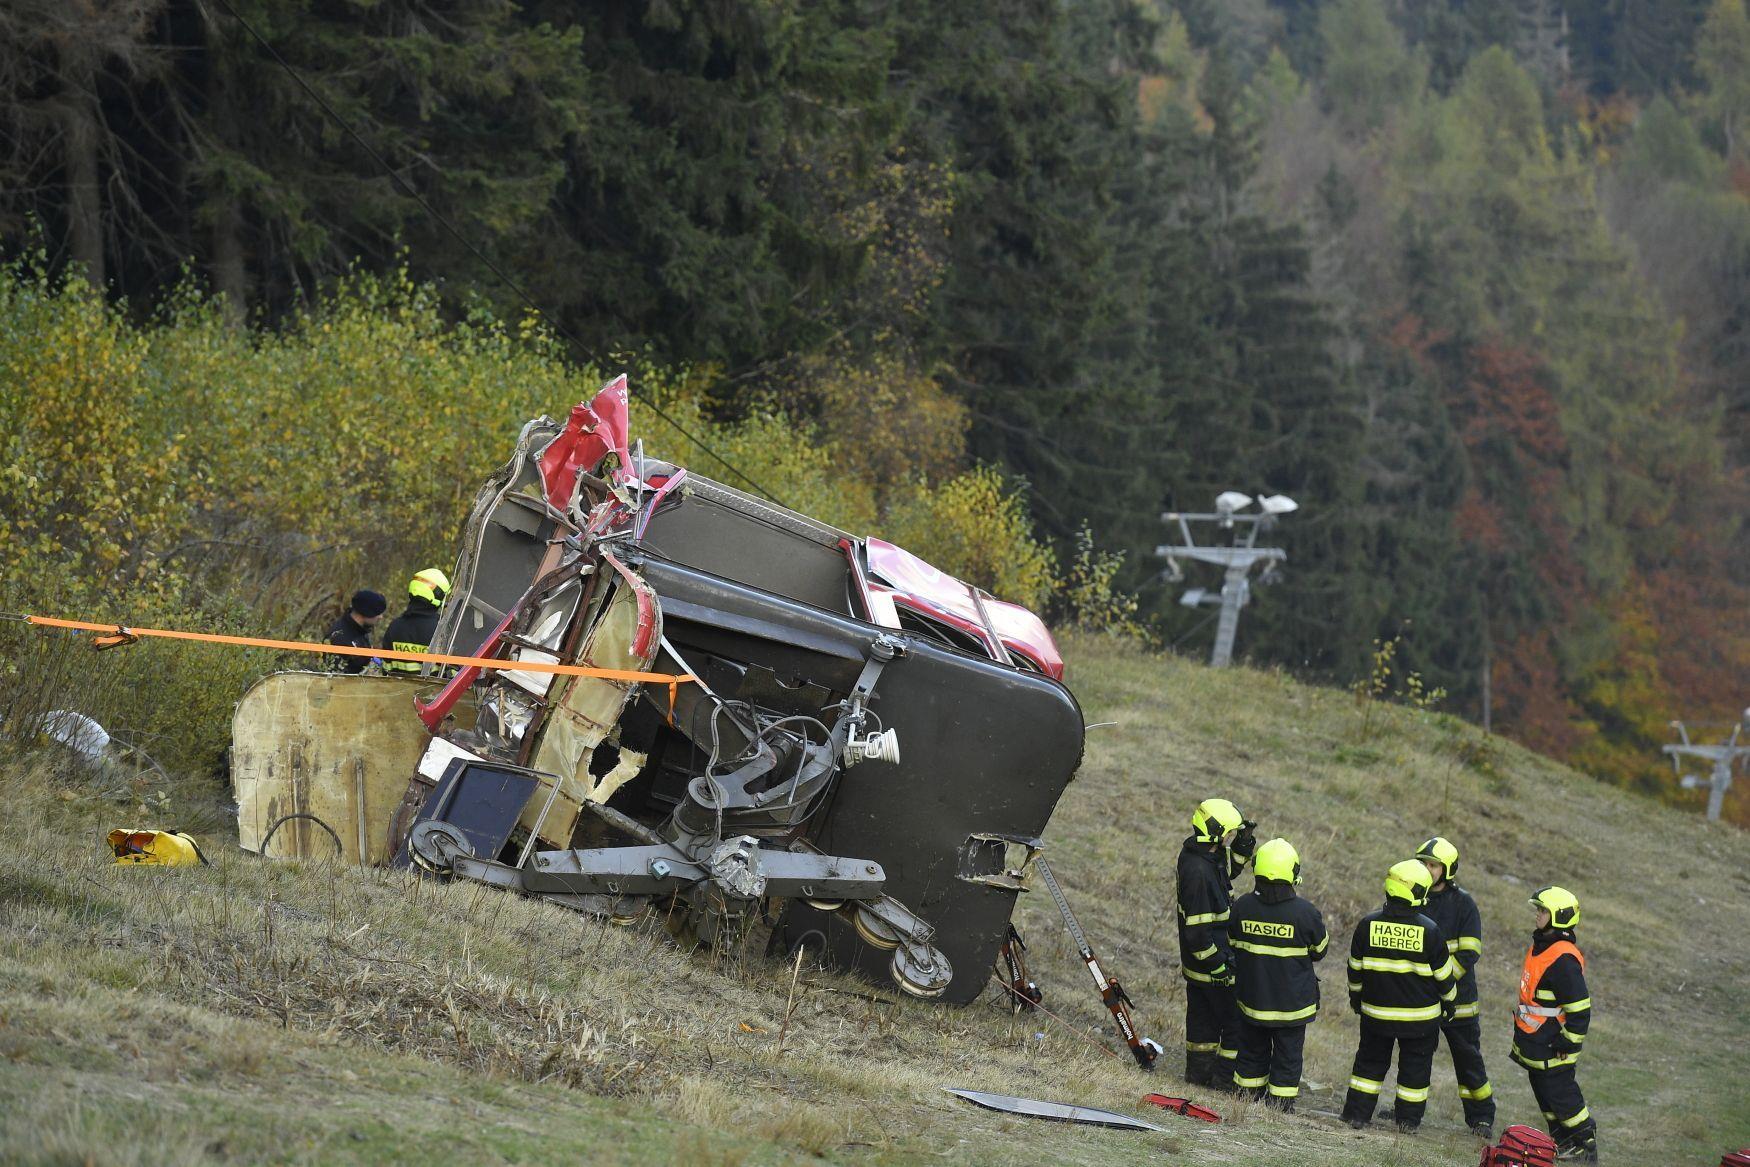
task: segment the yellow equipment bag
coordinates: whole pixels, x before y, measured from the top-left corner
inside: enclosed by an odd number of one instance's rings
[[[180,831],[134,830],[117,828],[109,833],[108,842],[116,857],[116,864],[192,865],[209,863],[191,835]]]

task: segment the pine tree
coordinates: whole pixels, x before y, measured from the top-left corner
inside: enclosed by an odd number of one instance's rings
[[[1066,540],[1089,519],[1105,541],[1119,528],[1134,532],[1157,500],[1150,481],[1155,441],[1138,367],[1143,277],[1135,255],[1148,249],[1142,220],[1120,203],[1120,196],[1147,197],[1137,136],[1134,78],[1113,74],[1110,26],[1100,6],[1067,11],[1057,4],[1036,0],[1021,4],[915,5],[895,55],[899,89],[924,140],[938,144],[958,178],[949,257],[934,319],[948,385],[972,412],[971,451],[1028,481],[1033,511],[1050,535]],[[1107,38],[1104,53],[1082,38]]]

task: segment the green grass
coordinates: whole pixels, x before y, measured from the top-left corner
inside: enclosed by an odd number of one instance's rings
[[[1137,999],[1143,1029],[1167,1045],[1169,1073],[1148,1077],[1096,1048],[1110,1027],[1046,897],[1025,895],[1018,917],[1057,1021],[1014,1017],[988,1000],[954,1010],[896,998],[890,991],[805,967],[792,1004],[786,968],[753,956],[717,960],[680,954],[656,924],[617,928],[486,890],[320,864],[264,863],[234,850],[210,779],[177,781],[164,825],[200,823],[211,869],[115,869],[101,856],[102,833],[146,820],[105,798],[106,783],[53,757],[0,761],[0,1162],[36,1163],[745,1162],[1107,1163],[1147,1158],[1222,1163],[1415,1165],[1474,1162],[1448,1064],[1438,1066],[1428,1122],[1416,1140],[1275,1114],[1197,1091],[1230,1120],[1215,1128],[1155,1113],[1170,1134],[1133,1134],[1007,1118],[948,1098],[940,1087],[961,1086],[1145,1112],[1136,1103],[1145,1090],[1176,1092],[1183,1000],[1173,927],[1173,864],[1194,802],[1221,793],[1302,850],[1306,895],[1323,909],[1340,948],[1355,920],[1377,903],[1384,870],[1432,832],[1454,837],[1484,914],[1484,1041],[1504,1123],[1538,1118],[1522,1072],[1507,1061],[1508,1015],[1535,887],[1558,881],[1580,894],[1596,1017],[1580,1072],[1609,1162],[1709,1162],[1750,1139],[1740,1051],[1750,1046],[1750,1015],[1737,993],[1750,978],[1750,842],[1744,834],[1602,785],[1440,715],[1375,708],[1368,733],[1350,695],[1247,669],[1220,672],[1086,638],[1069,642],[1073,684],[1089,720],[1120,723],[1090,733],[1088,759],[1046,837],[1055,868],[1098,951]],[[1323,970],[1327,1010],[1308,1031],[1305,1109],[1337,1109],[1355,1038],[1337,958]]]

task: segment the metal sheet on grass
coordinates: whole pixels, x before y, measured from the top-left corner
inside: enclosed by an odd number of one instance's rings
[[[1094,1108],[953,1088],[944,1088],[947,1092],[985,1108],[1028,1117],[1129,1130],[1165,1132],[1167,1128],[1115,1112]]]

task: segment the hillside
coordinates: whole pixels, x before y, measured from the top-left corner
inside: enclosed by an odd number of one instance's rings
[[[1200,1163],[1421,1165],[1475,1162],[1449,1069],[1438,1062],[1429,1119],[1419,1139],[1341,1129],[1314,1116],[1283,1117],[1202,1095],[1230,1120],[1215,1128],[1154,1114],[1172,1133],[1151,1136],[1002,1118],[946,1097],[953,1085],[1130,1110],[1146,1089],[1183,1092],[1174,1072],[1148,1078],[1045,1017],[1016,1020],[986,999],[962,1011],[929,1006],[804,967],[786,1023],[789,968],[754,956],[717,965],[676,952],[656,923],[616,929],[490,891],[318,864],[267,864],[236,851],[211,779],[181,781],[155,822],[196,827],[215,864],[202,870],[113,869],[99,855],[102,831],[148,820],[106,794],[106,781],[49,756],[0,764],[0,1160],[25,1163],[804,1162],[1100,1163],[1195,1155]],[[1448,717],[1378,706],[1365,719],[1350,695],[1243,668],[1221,673],[1093,640],[1070,640],[1071,680],[1093,729],[1086,763],[1046,836],[1054,866],[1094,943],[1139,1004],[1142,1024],[1178,1060],[1182,1001],[1171,912],[1172,863],[1194,801],[1219,792],[1301,848],[1306,892],[1340,938],[1377,901],[1382,870],[1433,831],[1453,836],[1484,914],[1484,1042],[1505,1123],[1537,1117],[1523,1074],[1506,1061],[1506,1011],[1534,887],[1559,881],[1581,895],[1596,1021],[1581,1073],[1609,1163],[1707,1162],[1750,1139],[1740,1051],[1750,1044],[1750,1013],[1735,993],[1750,973],[1750,836],[1592,781]],[[1104,1037],[1104,1016],[1047,900],[1034,894],[1018,913],[1051,1009]],[[1306,1110],[1335,1110],[1354,1044],[1338,959],[1324,967],[1327,1009],[1308,1034]]]

